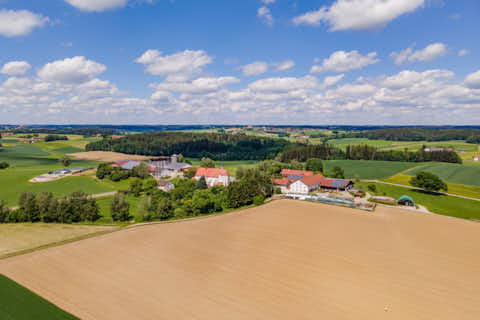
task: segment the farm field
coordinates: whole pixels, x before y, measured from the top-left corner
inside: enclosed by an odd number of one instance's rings
[[[48,245],[53,243],[57,243],[100,232],[114,229],[116,227],[104,226],[95,226],[73,225],[58,224],[30,223],[19,223],[17,224],[0,224],[0,258],[10,255],[14,253],[32,249]]]
[[[480,202],[478,201],[459,198],[443,195],[426,193],[426,192],[419,191],[397,186],[388,185],[379,183],[375,183],[377,190],[377,195],[384,195],[398,199],[403,195],[407,195],[413,198],[415,202],[424,206],[430,211],[437,214],[460,218],[476,220],[480,220]],[[370,183],[361,182],[356,184],[357,185],[362,187],[366,190],[367,185],[372,184]]]
[[[0,179],[2,186],[0,189],[0,199],[6,201],[7,205],[11,206],[15,206],[22,191],[27,191],[36,192],[49,191],[58,196],[68,195],[75,191],[82,191],[89,194],[103,193],[118,190],[117,186],[122,185],[127,182],[118,184],[105,180],[101,181],[92,176],[87,175],[66,177],[55,181],[40,183],[30,183],[29,180],[34,177],[63,167],[56,161],[54,165],[32,166],[21,166],[9,168],[5,170],[0,170]],[[94,165],[90,162],[75,162],[72,163],[72,167],[88,167]]]
[[[79,160],[96,161],[107,162],[111,162],[125,160],[147,160],[151,158],[147,156],[133,155],[126,154],[114,152],[102,151],[90,151],[86,152],[80,152],[67,154],[75,159]]]
[[[354,160],[327,160],[323,161],[327,174],[336,166],[340,166],[345,172],[345,177],[351,179],[356,178],[357,174],[360,179],[383,179],[420,165],[422,163],[404,162],[382,161]]]
[[[477,319],[480,314],[480,258],[477,254],[480,248],[480,224],[472,222],[384,207],[379,207],[373,214],[352,209],[291,200],[280,200],[258,207],[226,215],[197,220],[132,228],[0,261],[0,272],[82,319],[290,319],[386,319],[414,319],[421,315],[426,319]]]
[[[219,168],[223,165],[225,169],[227,169],[231,175],[235,176],[235,175],[237,168],[241,167],[246,168],[252,168],[256,166],[260,161],[252,160],[241,160],[237,161],[215,161],[216,163],[216,167]],[[189,159],[192,163],[193,166],[199,166],[200,164],[201,159],[197,159],[189,158]]]
[[[458,195],[480,199],[480,187],[476,186],[472,186],[452,183],[447,182],[448,188],[448,193]],[[384,181],[392,183],[405,185],[410,186],[409,182],[412,177],[407,175],[399,174],[392,177],[382,180]]]
[[[476,186],[480,186],[480,167],[471,165],[464,164],[464,165],[444,163],[425,163],[421,165],[405,172],[406,175],[414,176],[418,172],[423,171],[430,172],[438,176],[445,181],[460,184]]]
[[[67,313],[39,296],[9,279],[1,275],[0,276],[0,319],[11,320],[29,320],[33,319],[38,320],[72,320],[79,319]]]

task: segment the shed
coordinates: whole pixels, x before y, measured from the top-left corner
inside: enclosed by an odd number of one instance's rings
[[[415,206],[415,202],[414,201],[410,196],[404,195],[397,200],[397,202],[399,205],[412,206],[412,207]]]

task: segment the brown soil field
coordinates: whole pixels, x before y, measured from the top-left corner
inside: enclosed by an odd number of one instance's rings
[[[147,160],[152,158],[152,157],[137,155],[126,154],[113,152],[99,151],[90,151],[86,152],[82,152],[67,154],[71,157],[77,160],[100,161],[107,162],[111,162],[127,160]]]
[[[19,251],[28,250],[54,243],[60,242],[99,232],[113,229],[116,227],[100,226],[68,225],[60,224],[27,223],[23,224],[0,224],[0,258],[2,257]]]
[[[345,208],[291,200],[278,200],[262,206],[226,215],[184,222],[141,226],[0,261],[0,272],[82,319],[364,319],[449,319],[480,319],[480,223],[383,207],[372,213]]]

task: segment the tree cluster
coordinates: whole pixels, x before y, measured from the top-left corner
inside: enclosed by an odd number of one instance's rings
[[[45,135],[44,141],[47,142],[55,141],[60,140],[68,140],[68,137],[66,136],[56,135],[50,134],[46,136]]]
[[[432,191],[437,192],[441,190],[448,192],[448,187],[446,183],[442,181],[439,177],[434,174],[427,172],[418,172],[415,177],[411,177],[410,184],[413,186],[423,189],[427,191]]]
[[[131,170],[126,170],[119,167],[113,167],[107,163],[103,163],[98,166],[96,173],[97,178],[102,179],[100,180],[107,178],[115,182],[127,179],[131,177],[136,177],[141,179],[145,179],[150,177],[150,171],[148,165],[142,162],[139,166],[135,167]]]
[[[257,160],[272,159],[290,143],[286,140],[244,135],[238,135],[215,133],[170,132],[169,132],[148,132],[150,133],[132,134],[120,139],[105,139],[101,141],[91,143],[86,146],[86,151],[95,151],[97,150],[118,152],[130,154],[138,154],[156,156],[165,156],[182,153],[185,157],[198,158],[210,158],[216,160]]]
[[[480,136],[480,130],[476,129],[447,129],[425,128],[384,128],[386,129],[381,129],[349,133],[347,137],[366,138],[376,140],[403,141],[438,141],[461,140],[466,140],[473,136]]]
[[[8,209],[3,201],[0,201],[0,223],[32,222],[59,223],[72,223],[86,221],[94,222],[100,218],[98,206],[95,199],[89,197],[84,193],[80,191],[72,193],[69,197],[56,198],[51,192],[44,191],[37,195],[31,192],[25,192],[20,195],[17,209]]]

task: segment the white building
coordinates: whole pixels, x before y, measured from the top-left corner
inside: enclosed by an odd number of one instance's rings
[[[194,179],[198,181],[203,177],[205,177],[206,182],[209,187],[220,185],[227,186],[233,181],[233,178],[229,175],[227,170],[223,169],[211,168],[198,168]]]

